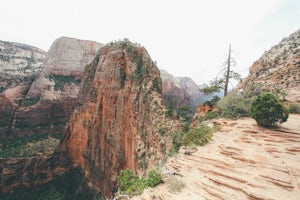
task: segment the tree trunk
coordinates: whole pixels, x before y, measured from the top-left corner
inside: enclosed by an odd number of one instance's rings
[[[224,95],[225,96],[226,96],[228,92],[228,88],[229,78],[230,73],[231,57],[231,43],[229,46],[229,51],[227,63],[227,68],[225,80]]]

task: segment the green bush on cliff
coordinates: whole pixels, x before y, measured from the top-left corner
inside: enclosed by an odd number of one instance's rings
[[[154,187],[158,185],[163,182],[162,180],[163,176],[162,175],[158,170],[154,169],[153,169],[149,171],[148,178],[147,177],[146,182],[147,186],[152,187]]]
[[[119,175],[117,178],[119,188],[119,192],[122,194],[133,195],[138,195],[142,193],[145,188],[150,187],[154,187],[159,184],[162,183],[162,175],[158,170],[154,169],[149,172],[148,177],[149,178],[141,178],[135,174],[134,173],[133,171],[129,169],[124,169],[126,170],[121,170]]]
[[[76,85],[80,84],[81,81],[75,77],[71,76],[54,75],[49,76],[50,80],[54,80],[55,83],[54,88],[55,91],[62,90],[63,90],[64,86],[65,85],[69,85],[73,83]]]
[[[275,126],[277,122],[283,122],[287,121],[288,117],[288,110],[284,108],[284,107],[280,102],[274,95],[268,93],[264,94],[261,94],[254,99],[251,109],[251,114],[252,118],[254,118],[259,125],[263,127],[271,127]]]
[[[199,128],[191,129],[187,132],[183,139],[182,144],[186,146],[202,146],[208,143],[210,140],[213,134],[213,132],[211,128],[206,125],[201,125]]]
[[[219,111],[219,113],[222,117],[229,118],[249,117],[252,103],[252,98],[249,98],[241,94],[238,94],[233,92],[231,93],[222,99],[217,103],[217,107]]]
[[[22,104],[22,105],[26,107],[31,106],[35,104],[40,100],[40,96],[37,96],[33,97],[27,97],[23,99]]]

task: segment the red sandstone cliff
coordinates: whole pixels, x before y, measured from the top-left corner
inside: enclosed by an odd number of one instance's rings
[[[48,158],[10,159],[0,163],[0,194],[10,192],[21,187],[37,187],[42,184],[57,180],[65,185],[72,185],[73,195],[82,192],[91,192],[93,196],[99,193],[106,197],[111,197],[117,188],[116,178],[121,169],[129,168],[140,174],[144,174],[148,169],[164,160],[171,144],[170,133],[180,128],[178,123],[170,120],[166,117],[166,110],[162,103],[161,88],[162,83],[159,71],[151,59],[144,47],[137,46],[127,41],[109,44],[100,49],[91,64],[86,67],[79,94],[79,106],[72,115],[61,143],[55,154]]]
[[[136,46],[128,41],[121,42],[107,45],[100,50],[92,63],[86,67],[84,81],[79,95],[80,101],[84,103],[80,108],[76,109],[69,123],[65,136],[59,149],[63,156],[67,156],[71,158],[71,165],[75,167],[79,167],[83,170],[84,176],[88,178],[90,187],[102,192],[106,195],[112,195],[116,190],[116,177],[121,169],[130,168],[137,172],[142,173],[154,164],[158,164],[166,155],[166,151],[170,144],[165,136],[158,132],[163,129],[168,133],[177,127],[172,127],[172,123],[167,124],[161,97],[161,80],[159,71],[144,48]]]

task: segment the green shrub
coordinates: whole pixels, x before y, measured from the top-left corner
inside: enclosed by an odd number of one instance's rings
[[[254,118],[259,125],[263,127],[270,127],[275,126],[276,122],[283,122],[287,121],[288,117],[288,110],[284,108],[284,107],[274,95],[267,93],[265,94],[261,94],[255,98],[255,99],[252,104],[251,110],[251,114],[252,118]]]
[[[211,138],[213,134],[212,129],[210,128],[206,125],[201,125],[199,128],[191,129],[187,132],[183,139],[182,144],[186,146],[194,146],[194,145],[198,146],[198,145],[202,146],[208,143]]]
[[[54,75],[49,76],[50,80],[54,80],[55,83],[54,88],[55,91],[62,90],[63,90],[64,86],[65,85],[69,85],[73,83],[77,85],[80,84],[81,81],[75,77],[71,76]]]
[[[48,156],[52,154],[57,147],[62,136],[61,134],[49,136],[41,134],[35,134],[37,135],[28,136],[24,136],[14,137],[13,139],[7,138],[2,138],[0,141],[0,158],[5,158],[26,157],[30,157],[39,155],[42,156]]]
[[[22,105],[26,107],[31,106],[35,104],[40,100],[40,96],[36,96],[34,97],[28,97],[24,98],[23,102],[22,100]]]
[[[152,90],[156,91],[160,93],[161,93],[162,89],[161,86],[161,82],[160,84],[161,80],[159,78],[155,78],[152,83]]]
[[[142,192],[145,187],[145,185],[140,179],[137,175],[134,174],[132,170],[126,169],[125,170],[121,170],[119,175],[117,178],[120,192],[122,193],[129,194],[139,194]],[[143,188],[141,188],[142,186]],[[140,190],[142,189],[142,191]],[[138,183],[140,184],[137,184]]]
[[[252,98],[247,98],[244,96],[240,94],[235,93],[231,93],[218,102],[217,107],[219,111],[221,116],[227,118],[234,118],[245,117],[249,117],[251,112]]]
[[[169,151],[169,155],[173,155],[177,153],[178,153],[179,150],[182,144],[182,140],[185,134],[188,130],[188,128],[186,131],[176,132],[172,134],[172,145]]]
[[[191,107],[185,104],[183,105],[182,106],[178,108],[177,114],[180,120],[186,123],[191,123],[191,122],[193,118],[194,113]]]
[[[208,121],[206,120],[214,119],[218,117],[218,114],[214,111],[209,111],[204,115],[199,117],[199,122]]]
[[[158,170],[154,169],[151,169],[153,170],[149,170],[151,171],[149,172],[147,180],[146,179],[147,186],[152,187],[154,187],[158,185],[163,182],[162,180],[163,176],[162,175]]]
[[[135,175],[133,171],[129,169],[124,169],[126,170],[121,170],[119,175],[117,178],[118,183],[119,187],[119,192],[122,194],[134,195],[138,195],[141,194],[146,187],[154,187],[159,184],[162,183],[162,175],[158,170],[154,169],[149,172],[148,177],[147,179],[138,177],[139,176]]]
[[[148,73],[148,68],[144,66],[143,59],[143,54],[140,54],[136,63],[137,68],[136,71],[137,75],[136,73],[136,78],[137,80],[141,80],[142,79],[144,75]]]
[[[169,183],[168,188],[173,192],[180,192],[182,188],[183,189],[185,186],[185,184],[180,180],[176,177],[174,176],[169,176],[168,179],[168,185]]]
[[[207,105],[211,107],[215,106],[217,103],[218,102],[219,102],[221,98],[219,96],[215,95],[215,97],[214,95],[212,99],[207,101],[203,103],[203,105]]]
[[[300,114],[300,106],[296,104],[292,103],[289,105],[289,113],[298,114]]]

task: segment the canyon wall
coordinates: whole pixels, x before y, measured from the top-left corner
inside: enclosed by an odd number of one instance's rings
[[[167,120],[165,113],[165,109],[162,104],[161,91],[162,82],[160,76],[160,72],[153,62],[145,49],[127,41],[109,44],[100,50],[92,63],[86,67],[85,75],[79,97],[81,103],[81,107],[76,109],[72,117],[69,122],[65,136],[59,149],[63,157],[70,157],[72,167],[78,167],[82,169],[84,176],[88,178],[90,187],[102,192],[106,195],[111,196],[116,190],[116,179],[118,174],[121,169],[129,168],[140,174],[145,174],[148,168],[160,162],[165,158],[167,150],[170,146],[170,139],[167,139],[170,132],[178,129],[178,124]]]

